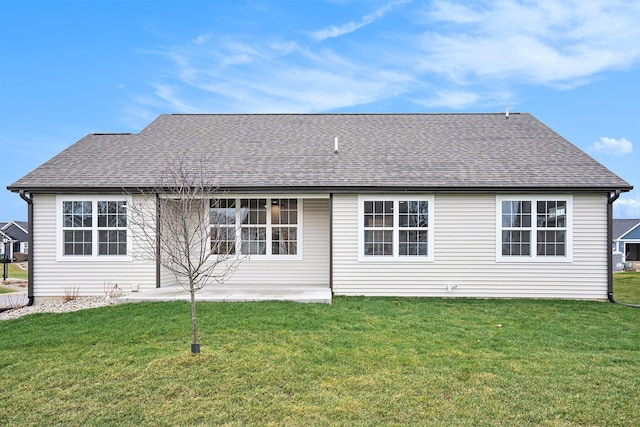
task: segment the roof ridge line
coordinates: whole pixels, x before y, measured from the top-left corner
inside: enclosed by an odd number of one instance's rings
[[[402,115],[411,116],[430,115],[432,116],[441,115],[500,115],[504,116],[505,112],[417,112],[403,113],[399,112],[385,113],[373,113],[351,112],[349,113],[166,113],[161,115],[176,116],[270,116],[340,116],[356,116],[360,115],[379,116],[397,116]],[[511,115],[528,114],[525,112],[511,112],[510,110],[509,114]]]

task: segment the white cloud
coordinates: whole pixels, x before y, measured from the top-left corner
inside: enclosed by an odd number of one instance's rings
[[[280,42],[267,41],[250,45],[234,41],[213,40],[206,46],[187,45],[172,47],[163,55],[171,61],[175,71],[160,82],[153,84],[155,91],[151,99],[142,97],[138,98],[138,104],[173,112],[209,112],[223,110],[229,112],[319,112],[365,104],[406,92],[411,77],[403,72],[364,66],[327,49],[311,50],[292,42]]]
[[[334,26],[321,30],[312,33],[312,37],[320,41],[336,37],[350,33],[355,31],[360,28],[369,24],[375,20],[368,15],[368,16],[358,23],[354,22],[353,21],[338,27]]]
[[[455,3],[447,1],[435,1],[429,14],[432,20],[447,21],[460,24],[475,23],[482,20],[482,14],[474,11],[465,5]]]
[[[354,21],[349,22],[340,26],[333,26],[311,33],[311,36],[315,39],[319,41],[337,37],[357,31],[357,30],[374,22],[380,18],[391,9],[397,6],[411,2],[413,0],[397,0],[389,3],[384,6],[379,8],[372,13],[365,16],[358,22]]]
[[[613,138],[606,137],[602,137],[598,140],[593,142],[590,148],[590,151],[600,153],[620,156],[621,155],[631,154],[633,151],[633,147],[631,142],[624,138],[617,139]]]
[[[635,191],[635,195],[634,197],[633,192],[628,194],[623,194],[613,205],[615,218],[640,218],[640,194]]]
[[[445,90],[436,92],[435,96],[431,98],[415,101],[419,104],[428,107],[441,107],[456,109],[463,109],[476,102],[479,97],[477,93],[461,91],[453,91]]]
[[[625,69],[640,59],[640,28],[637,24],[640,14],[640,3],[621,1],[597,2],[580,0],[527,2],[512,0],[493,0],[472,8],[455,1],[437,1],[425,15],[427,24],[445,24],[446,32],[436,28],[422,34],[420,69],[426,72],[435,72],[455,82],[464,82],[476,78],[510,79],[515,81],[568,88],[583,84],[600,72]]]
[[[199,45],[203,45],[209,39],[211,35],[209,34],[200,34],[202,35],[198,35],[193,41],[193,43]]]
[[[395,25],[393,32],[385,27],[384,37],[377,34],[350,38],[348,43],[336,44],[332,51],[325,46],[292,34],[288,39],[278,34],[239,34],[205,32],[183,43],[149,52],[167,59],[170,65],[151,85],[156,93],[137,97],[138,104],[152,110],[184,112],[195,111],[288,111],[311,112],[326,111],[386,101],[399,95],[425,107],[458,109],[491,108],[517,104],[514,87],[522,84],[543,85],[566,89],[587,83],[605,71],[623,69],[640,62],[640,25],[640,2],[613,0],[605,3],[577,0],[542,0],[538,1],[490,0],[480,3],[449,0],[438,0],[428,3],[392,0],[360,19],[311,33],[318,41],[351,33],[384,17],[391,9],[410,4],[400,16],[410,16],[405,25]],[[302,29],[296,34],[310,34]]]

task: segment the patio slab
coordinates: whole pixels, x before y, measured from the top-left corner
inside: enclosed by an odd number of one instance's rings
[[[290,301],[302,303],[322,303],[331,304],[332,298],[330,288],[326,285],[257,285],[253,284],[247,285],[216,285],[212,284],[196,292],[196,302],[241,302],[264,301]],[[172,285],[163,287],[133,292],[117,299],[117,303],[131,303],[155,301],[190,301],[189,292],[179,285]]]

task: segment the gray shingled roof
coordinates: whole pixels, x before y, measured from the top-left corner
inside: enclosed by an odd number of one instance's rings
[[[614,240],[618,239],[640,224],[640,219],[613,219],[613,238]]]
[[[79,189],[99,191],[109,189],[151,187],[156,185],[168,159],[186,153],[195,160],[202,159],[210,173],[209,184],[230,189],[310,189],[339,191],[377,189],[521,189],[629,190],[631,186],[529,114],[512,112],[507,120],[504,114],[199,114],[161,115],[138,134],[90,134],[10,186],[13,191],[21,189],[34,192],[75,190]],[[334,137],[339,137],[339,154],[334,154]]]

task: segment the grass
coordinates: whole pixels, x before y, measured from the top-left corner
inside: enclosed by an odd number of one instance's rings
[[[350,425],[421,425],[464,426],[527,425],[536,426],[633,425],[640,417],[640,310],[602,302],[519,300],[421,299],[338,297],[332,306],[274,302],[254,303],[199,303],[202,355],[190,355],[190,324],[188,303],[149,303],[115,306],[64,314],[38,314],[0,323],[0,425]]]
[[[621,272],[619,273],[614,273],[614,296],[617,301],[632,304],[640,304],[640,272]]]
[[[10,278],[22,279],[27,280],[28,278],[28,271],[26,270],[20,269],[17,265],[13,263],[8,263],[10,264],[7,264],[8,269],[7,270],[7,277]],[[1,268],[5,267],[1,264],[0,265],[0,269]],[[1,270],[0,273],[2,273]]]
[[[17,267],[18,266],[12,263],[7,264],[7,278],[17,278],[27,280],[28,278],[28,272]],[[0,294],[14,292],[14,290],[0,285]],[[4,269],[4,265],[0,264],[0,269]],[[0,274],[4,272],[0,271]]]

